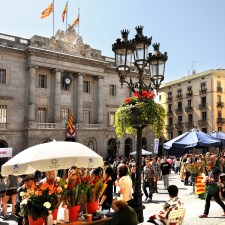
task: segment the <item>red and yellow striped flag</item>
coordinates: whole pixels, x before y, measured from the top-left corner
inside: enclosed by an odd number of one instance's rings
[[[74,129],[73,118],[73,113],[71,113],[69,118],[68,121],[68,126],[69,130],[68,128],[69,132],[69,133],[73,133]]]
[[[74,21],[72,25],[72,26],[76,27],[78,25],[79,21],[79,13],[78,16]]]
[[[68,3],[66,3],[66,4],[63,11],[62,16],[62,21],[64,24],[65,15],[67,14],[68,8]]]
[[[41,15],[41,19],[48,17],[51,13],[52,11],[53,13],[54,6],[52,2],[42,13]]]

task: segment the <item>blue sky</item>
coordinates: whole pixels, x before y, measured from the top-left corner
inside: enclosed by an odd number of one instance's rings
[[[225,51],[225,0],[128,0],[68,0],[69,4],[68,23],[71,24],[78,15],[78,8],[80,8],[80,25],[79,30],[84,42],[93,48],[101,50],[103,55],[113,57],[112,46],[116,39],[121,36],[120,32],[123,28],[130,30],[129,38],[133,38],[135,34],[135,26],[140,25],[144,25],[144,35],[148,36],[152,36],[152,42],[160,42],[160,48],[162,52],[167,51],[169,58],[166,67],[165,82],[178,79],[191,73],[192,69],[201,72],[210,69],[225,68],[225,59],[224,55]],[[53,1],[51,0],[1,0],[0,27],[0,33],[18,36],[26,38],[30,38],[34,35],[39,35],[49,37],[53,36],[53,22],[52,15],[45,19],[40,19],[41,12]],[[55,33],[58,29],[65,30],[66,25],[62,23],[61,15],[67,0],[55,0]]]

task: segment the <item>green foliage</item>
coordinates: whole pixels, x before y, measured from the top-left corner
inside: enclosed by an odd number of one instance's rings
[[[133,97],[126,99],[124,104],[120,107],[118,109],[116,112],[115,117],[115,123],[116,133],[119,138],[123,137],[126,134],[135,134],[136,130],[134,126],[141,125],[145,126],[146,125],[152,130],[157,138],[161,137],[163,135],[163,131],[165,124],[165,119],[166,115],[165,110],[160,104],[156,103],[153,99],[143,96],[139,95],[138,97]]]

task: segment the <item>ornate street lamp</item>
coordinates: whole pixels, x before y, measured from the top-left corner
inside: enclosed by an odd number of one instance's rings
[[[161,83],[164,79],[165,64],[167,60],[167,53],[162,54],[159,50],[160,43],[153,44],[154,49],[153,53],[148,54],[148,49],[151,44],[152,37],[149,38],[143,35],[143,26],[138,26],[135,28],[137,32],[133,40],[128,40],[129,30],[121,30],[122,38],[117,40],[112,46],[112,50],[115,54],[116,71],[117,71],[121,85],[122,87],[125,82],[132,92],[139,92],[140,95],[142,95],[142,91],[151,91],[154,89],[158,92]],[[137,144],[136,148],[137,154],[136,162],[137,166],[136,175],[135,190],[133,194],[134,200],[134,208],[137,213],[139,222],[143,222],[143,208],[142,201],[141,180],[141,174],[142,156],[141,152],[142,148],[142,132],[144,128],[148,125],[142,123],[138,124],[132,124],[132,127],[136,129],[137,133]],[[133,82],[131,78],[128,82],[126,79],[131,70],[135,70],[136,67],[138,74],[138,82]],[[145,78],[148,82],[150,83],[145,82]],[[132,55],[134,60],[132,61]]]

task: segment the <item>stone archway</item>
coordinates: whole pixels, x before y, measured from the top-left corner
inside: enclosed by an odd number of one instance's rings
[[[125,157],[129,158],[130,156],[130,152],[131,154],[133,142],[131,138],[127,138],[125,141]]]
[[[147,149],[147,138],[143,137],[142,140],[142,149],[148,150]]]
[[[114,138],[110,138],[107,143],[107,158],[115,158],[117,153],[116,139]]]

